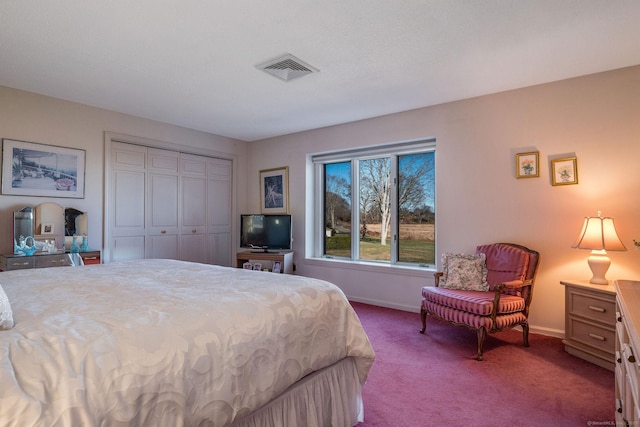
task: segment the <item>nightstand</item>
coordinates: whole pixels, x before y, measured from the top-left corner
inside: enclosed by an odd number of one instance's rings
[[[613,371],[615,367],[615,358],[616,294],[615,287],[610,283],[606,285],[591,284],[588,280],[572,280],[559,282],[565,286],[565,338],[563,342],[568,353]]]

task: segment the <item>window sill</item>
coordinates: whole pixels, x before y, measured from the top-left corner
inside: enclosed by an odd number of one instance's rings
[[[397,274],[409,276],[423,277],[433,277],[433,274],[437,271],[434,266],[423,266],[396,264],[394,265],[369,261],[358,261],[335,258],[305,258],[304,262],[308,265],[321,266],[373,272],[378,272],[386,274]]]

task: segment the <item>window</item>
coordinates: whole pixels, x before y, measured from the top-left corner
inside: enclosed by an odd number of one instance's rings
[[[435,265],[435,140],[390,145],[382,147],[324,154],[313,156],[316,195],[314,256],[359,261],[365,261],[415,265]]]

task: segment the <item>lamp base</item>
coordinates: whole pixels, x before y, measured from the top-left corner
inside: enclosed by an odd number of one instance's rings
[[[589,283],[595,284],[608,285],[609,281],[605,277],[605,275],[610,266],[611,262],[607,255],[605,250],[593,250],[589,258],[588,259],[588,263],[593,275]]]

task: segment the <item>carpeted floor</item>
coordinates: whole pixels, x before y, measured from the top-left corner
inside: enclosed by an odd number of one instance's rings
[[[364,388],[365,422],[358,425],[363,427],[444,426],[577,426],[614,425],[614,373],[565,353],[561,339],[530,333],[530,348],[522,347],[522,332],[509,331],[491,335],[486,340],[484,350],[484,362],[474,360],[476,348],[476,333],[462,327],[454,327],[431,317],[427,319],[427,332],[423,335],[418,332],[421,326],[419,314],[353,303],[376,352],[376,359]]]

